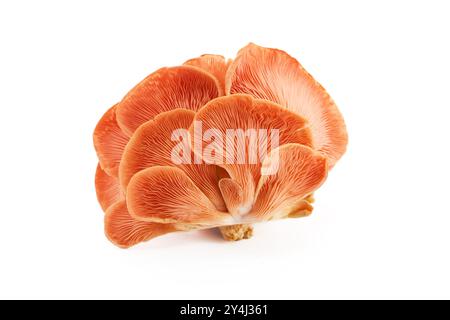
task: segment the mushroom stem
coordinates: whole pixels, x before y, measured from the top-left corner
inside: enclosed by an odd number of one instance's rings
[[[246,224],[236,224],[238,225],[234,225],[219,227],[219,229],[224,239],[228,241],[236,241],[244,239],[248,239],[252,237],[253,233],[253,229],[252,225]]]

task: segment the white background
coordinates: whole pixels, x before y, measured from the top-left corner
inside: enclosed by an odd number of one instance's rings
[[[0,5],[0,140],[0,298],[275,298],[450,298],[450,153],[449,149],[450,29],[448,1],[240,1],[160,1],[2,1]],[[250,41],[265,46],[280,48],[295,56],[327,89],[338,104],[346,120],[350,137],[348,151],[331,173],[327,182],[316,195],[315,213],[310,217],[257,225],[253,239],[234,243],[223,242],[213,231],[168,235],[128,250],[117,249],[103,236],[103,214],[97,202],[93,183],[96,159],[92,143],[92,132],[100,116],[142,78],[161,66],[178,64],[203,53],[218,53],[231,57]]]

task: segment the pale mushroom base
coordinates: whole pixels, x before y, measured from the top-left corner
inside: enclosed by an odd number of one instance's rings
[[[224,239],[228,241],[237,241],[251,238],[253,235],[253,226],[248,224],[236,224],[238,225],[234,225],[219,227],[219,229]]]

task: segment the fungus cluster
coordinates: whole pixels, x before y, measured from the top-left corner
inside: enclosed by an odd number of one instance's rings
[[[105,214],[105,234],[115,245],[125,248],[167,233],[198,229],[219,228],[226,240],[239,240],[252,236],[252,224],[277,219],[302,217],[312,213],[312,194],[325,181],[328,172],[343,155],[347,144],[347,135],[344,121],[336,105],[320,84],[293,58],[283,51],[250,44],[239,51],[236,58],[228,61],[217,55],[205,55],[189,60],[180,66],[161,68],[148,76],[138,84],[118,103],[105,112],[96,127],[94,133],[94,145],[99,159],[95,179],[97,198]],[[248,132],[256,133],[257,143],[248,136]],[[243,158],[238,160],[241,151]]]

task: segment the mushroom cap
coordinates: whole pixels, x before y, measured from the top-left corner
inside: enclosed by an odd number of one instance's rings
[[[249,237],[251,228],[248,224],[276,219],[302,217],[312,213],[312,193],[324,183],[328,172],[345,152],[348,138],[344,121],[336,105],[321,85],[293,58],[283,51],[250,44],[239,51],[235,60],[227,60],[222,56],[209,54],[188,60],[181,66],[161,68],[148,76],[138,84],[117,104],[106,111],[94,130],[94,144],[99,160],[95,177],[95,186],[98,200],[105,213],[105,233],[108,239],[119,247],[126,248],[170,232],[219,227],[224,226],[224,235],[233,234],[232,240],[240,233]],[[230,227],[238,224],[245,224],[246,228]]]
[[[262,47],[251,43],[240,50],[228,69],[226,77],[226,94],[246,93],[256,98],[264,99],[275,102],[306,118],[310,122],[313,138],[314,148],[320,151],[328,158],[330,167],[333,167],[345,152],[348,138],[345,122],[335,103],[324,89],[303,67],[297,60],[281,50]]]

